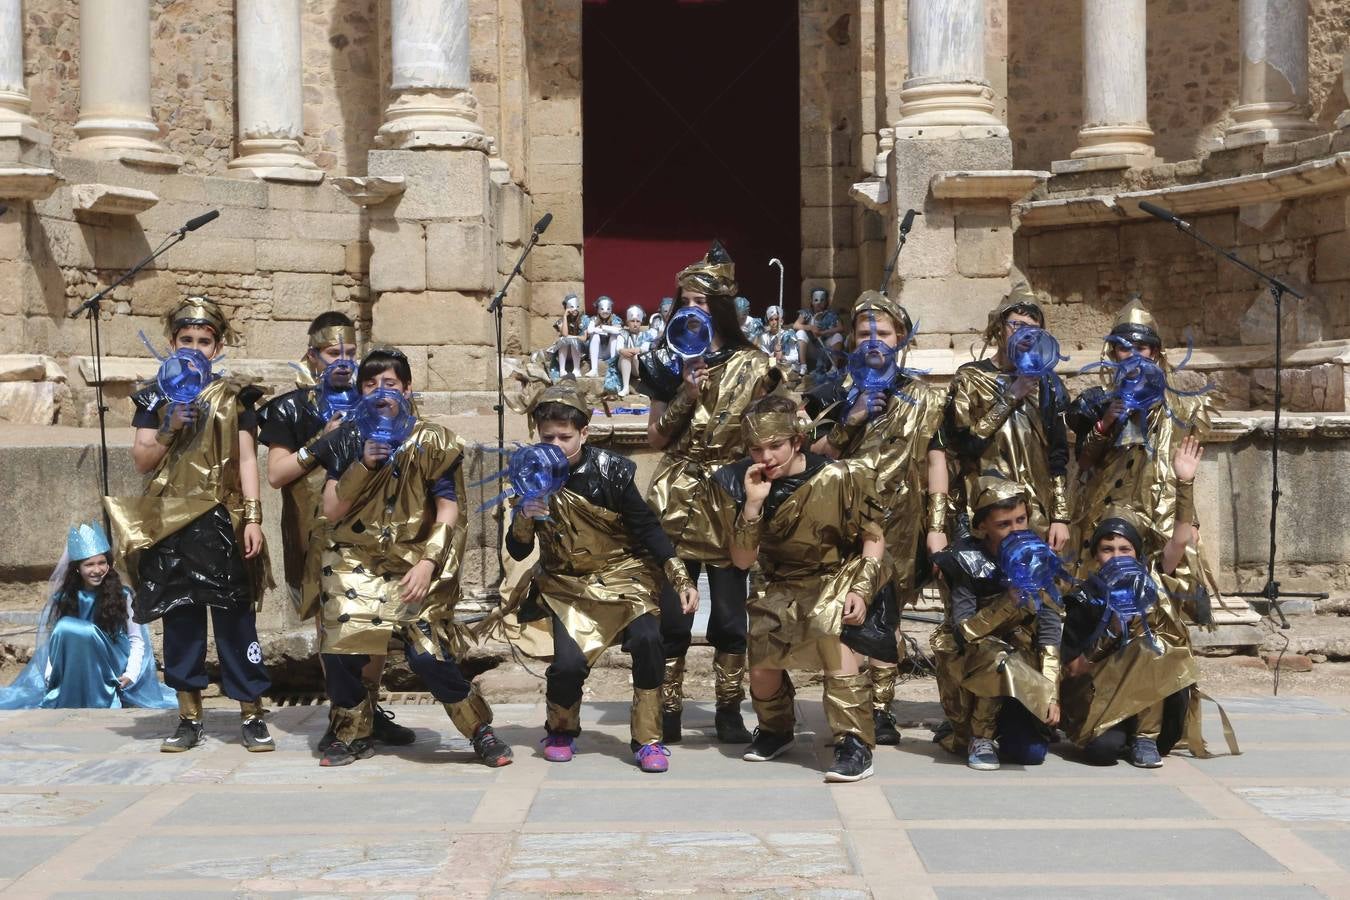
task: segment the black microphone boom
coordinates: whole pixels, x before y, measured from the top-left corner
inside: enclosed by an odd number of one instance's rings
[[[220,214],[219,210],[210,210],[208,212],[193,218],[187,221],[181,230],[183,233],[194,231],[206,224],[218,218]]]
[[[1147,201],[1141,201],[1138,205],[1140,209],[1152,216],[1159,219],[1173,224],[1180,228],[1190,228],[1190,224],[1172,212]]]
[[[899,228],[901,234],[907,235],[910,231],[912,227],[914,219],[917,214],[914,209],[909,209],[903,218]]]
[[[908,233],[912,227],[914,219],[919,214],[916,210],[911,208],[906,211],[898,228],[897,239],[895,250],[884,269],[880,290],[882,294],[886,293],[898,260],[899,255],[906,242]]]
[[[536,237],[542,235],[550,225],[553,218],[553,214],[550,212],[544,214],[534,227],[533,233]]]

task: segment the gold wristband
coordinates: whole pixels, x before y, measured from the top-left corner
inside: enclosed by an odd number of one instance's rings
[[[1057,683],[1060,679],[1061,669],[1060,646],[1047,646],[1042,648],[1041,667],[1041,674],[1048,679]]]
[[[1186,482],[1178,480],[1176,488],[1176,502],[1175,521],[1190,525],[1194,525],[1196,521],[1196,512],[1194,502],[1194,481]]]
[[[929,533],[945,533],[950,505],[950,496],[944,492],[930,492],[927,496],[927,529]]]
[[[860,595],[869,605],[881,586],[881,560],[873,557],[862,557],[860,567],[851,584],[849,590]]]
[[[433,524],[428,536],[423,543],[422,559],[433,562],[437,575],[441,572],[451,547],[453,536],[453,530],[450,524],[442,522],[438,522]]]
[[[763,520],[762,514],[752,520],[747,520],[742,513],[737,515],[733,528],[732,539],[732,548],[750,551],[757,551],[759,546]]]
[[[244,498],[243,505],[242,519],[245,524],[262,524],[262,508],[260,499],[252,498]]]
[[[1052,482],[1052,496],[1050,516],[1052,522],[1069,523],[1072,519],[1072,512],[1067,481],[1067,477],[1063,475],[1055,475]]]
[[[985,415],[973,426],[972,431],[976,437],[982,440],[987,440],[1000,429],[1013,412],[1015,407],[1012,400],[1006,395],[1002,395]]]
[[[663,572],[673,588],[678,593],[682,593],[687,589],[695,586],[683,561],[676,557],[670,557],[663,565]]]

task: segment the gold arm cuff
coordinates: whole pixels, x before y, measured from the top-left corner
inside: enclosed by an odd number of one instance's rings
[[[681,593],[687,588],[694,588],[694,584],[683,561],[676,557],[670,557],[663,565],[662,569],[665,576],[677,593]]]
[[[881,560],[873,557],[862,557],[861,565],[850,586],[849,590],[860,595],[869,605],[881,586]]]
[[[535,535],[535,523],[533,518],[518,512],[513,515],[511,526],[511,535],[517,540],[523,543],[532,543]]]
[[[422,559],[432,561],[436,569],[438,575],[444,566],[452,544],[453,530],[450,524],[442,522],[438,522],[433,524],[428,536],[423,543]]]
[[[244,498],[243,505],[242,519],[245,523],[258,524],[262,524],[262,507],[260,499],[250,498]]]
[[[325,437],[324,433],[320,432],[303,445],[296,453],[296,459],[304,472],[308,473],[318,466],[319,462],[318,458],[313,454],[312,449],[317,443]]]
[[[972,433],[981,440],[988,440],[994,433],[998,431],[1014,411],[1014,402],[1006,395],[1002,395],[993,406],[971,429]]]
[[[1060,648],[1055,646],[1042,647],[1041,666],[1041,673],[1048,679],[1057,683],[1060,679],[1061,667]]]
[[[1176,504],[1175,521],[1193,525],[1196,521],[1196,511],[1194,501],[1194,482],[1183,482],[1178,480],[1176,488]]]
[[[1067,481],[1067,477],[1063,475],[1057,475],[1052,479],[1051,522],[1069,523],[1072,519],[1072,512]]]
[[[950,506],[950,496],[944,492],[930,492],[927,496],[927,532],[932,533],[945,533]]]
[[[337,497],[344,502],[354,502],[374,473],[359,460],[350,465],[337,482]]]
[[[684,429],[696,405],[696,398],[692,396],[682,387],[676,394],[657,422],[657,430],[667,436],[674,436]]]
[[[733,526],[732,541],[732,548],[757,552],[760,541],[763,519],[762,515],[752,520],[746,520],[742,512],[737,516]]]

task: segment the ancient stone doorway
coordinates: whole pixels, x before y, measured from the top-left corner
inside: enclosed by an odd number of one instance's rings
[[[778,301],[778,274],[767,263],[776,256],[786,265],[785,298],[790,309],[797,306],[800,260],[799,98],[797,0],[585,0],[583,7],[583,66],[582,89],[585,282],[588,304],[603,293],[614,297],[619,310],[635,302],[650,311],[673,290],[674,273],[703,254],[712,238],[722,238],[737,263],[738,280],[757,311]]]

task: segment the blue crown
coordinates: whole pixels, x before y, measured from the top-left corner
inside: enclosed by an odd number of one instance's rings
[[[67,556],[72,561],[78,561],[109,552],[110,544],[102,526],[98,522],[70,527],[67,543]]]

